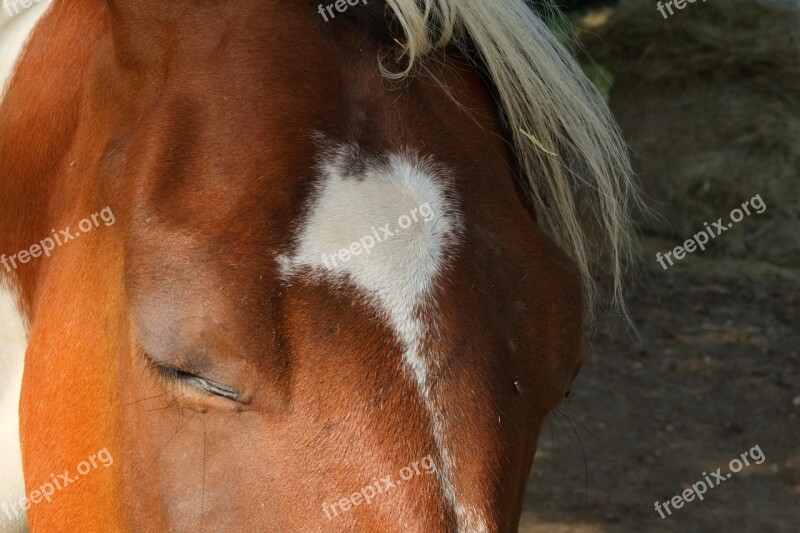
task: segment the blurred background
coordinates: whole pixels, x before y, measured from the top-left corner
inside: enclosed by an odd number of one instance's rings
[[[630,147],[634,166],[653,216],[637,215],[641,239],[639,269],[629,285],[630,313],[641,337],[626,332],[619,317],[603,317],[596,325],[587,362],[573,389],[573,395],[550,419],[543,432],[527,494],[520,532],[554,532],[729,531],[800,532],[800,0],[683,0],[684,8],[660,11],[656,0],[562,1],[564,18],[550,23],[558,35],[576,52],[587,74],[607,98]],[[726,473],[730,461],[758,444],[766,458],[761,465],[752,464],[663,520],[654,507],[655,501],[665,502],[719,467]],[[759,194],[767,208],[761,214],[753,213],[666,271],[656,260],[656,253],[670,251],[720,218],[729,222],[731,211]]]

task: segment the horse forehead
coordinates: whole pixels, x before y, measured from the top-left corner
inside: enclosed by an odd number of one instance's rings
[[[399,150],[376,157],[362,153],[356,146],[342,146],[324,151],[318,166],[321,174],[314,190],[306,200],[304,212],[297,225],[293,252],[279,257],[281,276],[290,279],[302,270],[312,277],[348,280],[392,310],[398,311],[397,305],[412,306],[422,303],[438,275],[447,265],[457,245],[462,219],[447,169],[412,151]]]
[[[445,168],[412,152],[397,151],[375,158],[362,155],[357,147],[343,146],[327,154],[320,165],[321,175],[315,192],[308,201],[307,213],[298,229],[297,241],[292,253],[279,257],[281,275],[285,280],[305,276],[310,279],[355,287],[371,301],[392,329],[401,346],[404,375],[415,387],[428,418],[428,431],[440,462],[438,479],[444,496],[456,516],[473,531],[484,531],[481,511],[460,499],[451,450],[452,436],[444,425],[442,405],[433,385],[433,372],[441,356],[436,347],[440,329],[436,285],[445,281],[443,274],[457,255],[463,230],[463,219],[453,185]]]

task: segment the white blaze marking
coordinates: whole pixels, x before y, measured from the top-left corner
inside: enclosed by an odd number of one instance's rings
[[[27,345],[27,332],[24,320],[18,304],[18,296],[10,278],[5,277],[7,272],[0,272],[0,533],[15,533],[28,531],[26,513],[17,504],[25,495],[19,434],[19,406],[25,353]],[[0,1],[0,106],[19,57],[30,34],[49,6],[49,1],[31,5],[10,16]]]
[[[309,274],[343,285],[349,283],[356,286],[371,300],[393,328],[404,349],[403,358],[431,420],[431,431],[441,459],[438,471],[444,494],[457,516],[460,531],[483,531],[482,520],[474,507],[459,504],[452,478],[454,464],[447,447],[445,421],[436,399],[432,396],[428,373],[440,362],[431,349],[437,334],[436,304],[433,298],[437,277],[443,272],[457,244],[462,225],[461,217],[455,202],[445,189],[447,174],[439,167],[408,153],[390,154],[381,159],[364,158],[353,146],[343,146],[328,154],[321,167],[322,179],[310,201],[310,209],[298,235],[297,248],[291,255],[279,257],[282,277],[288,280],[302,269]],[[335,257],[340,250],[348,249],[368,236],[380,235],[386,223],[394,234],[375,245],[368,254],[364,251],[345,260]],[[418,220],[405,229],[400,229],[399,220],[416,212]],[[420,214],[420,206],[429,206],[422,213],[433,213],[426,221]]]

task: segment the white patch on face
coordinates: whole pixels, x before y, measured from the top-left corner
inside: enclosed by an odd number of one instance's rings
[[[380,158],[365,157],[355,146],[342,146],[328,152],[320,166],[322,177],[313,195],[293,253],[278,257],[283,279],[289,280],[300,272],[342,286],[356,286],[375,306],[392,327],[404,349],[404,362],[430,416],[432,434],[442,462],[437,469],[444,493],[458,518],[460,531],[480,531],[480,514],[471,506],[460,505],[452,479],[453,461],[447,447],[445,421],[437,401],[432,395],[429,374],[439,363],[437,354],[431,352],[437,333],[436,304],[434,294],[436,283],[455,253],[462,230],[462,219],[455,201],[446,189],[449,181],[447,172],[427,159],[421,159],[413,153],[393,153]]]
[[[414,334],[405,330],[416,306],[420,305],[432,288],[435,278],[445,265],[447,249],[453,247],[460,228],[460,216],[435,175],[444,173],[426,161],[415,160],[413,155],[390,154],[385,161],[370,160],[348,161],[348,156],[356,156],[343,147],[321,166],[323,178],[317,187],[294,254],[280,259],[284,279],[290,277],[300,268],[310,268],[314,274],[343,279],[347,278],[379,301],[389,317],[404,333],[400,337],[410,341]],[[347,163],[361,164],[358,175],[348,175]]]
[[[23,316],[20,310],[17,291],[12,288],[7,280],[0,277],[0,533],[14,533],[27,531],[26,512],[17,504],[25,495],[19,432],[19,405],[27,340],[27,330]]]
[[[19,1],[9,0],[0,0],[0,104],[5,93],[18,59],[27,40],[37,23],[50,5],[50,0],[35,2],[28,8],[23,8]]]

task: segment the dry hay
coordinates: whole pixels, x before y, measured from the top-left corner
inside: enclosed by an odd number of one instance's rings
[[[764,214],[751,216],[712,242],[715,250],[737,256],[749,255],[787,266],[800,267],[800,3],[796,0],[773,1],[737,0],[697,0],[665,20],[656,9],[656,0],[622,0],[615,10],[588,16],[578,36],[592,58],[613,73],[612,107],[633,150],[634,165],[651,205],[664,219],[645,221],[644,230],[682,241],[703,228],[703,221],[727,220],[729,211],[759,193],[768,206]]]

